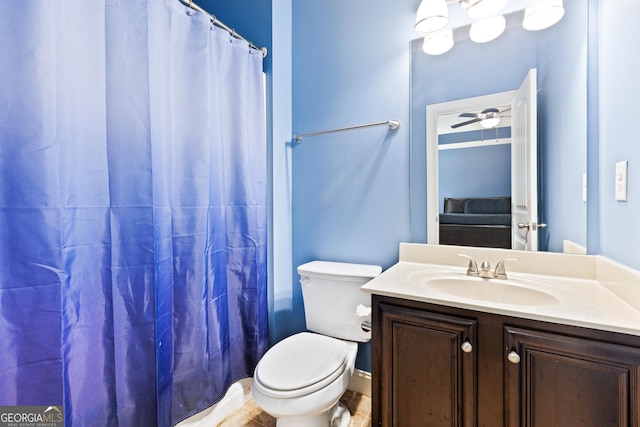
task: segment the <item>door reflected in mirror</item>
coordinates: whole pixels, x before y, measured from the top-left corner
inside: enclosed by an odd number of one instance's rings
[[[477,246],[527,250],[538,250],[537,145],[536,69],[529,71],[519,90],[427,106],[427,188],[431,189],[428,199],[428,243],[468,246]]]

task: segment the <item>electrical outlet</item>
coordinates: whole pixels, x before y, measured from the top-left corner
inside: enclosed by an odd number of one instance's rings
[[[615,197],[617,201],[627,201],[627,180],[628,162],[626,161],[616,163],[615,174]]]

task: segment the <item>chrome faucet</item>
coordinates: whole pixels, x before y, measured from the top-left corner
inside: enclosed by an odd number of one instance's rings
[[[518,258],[507,258],[503,259],[498,262],[494,271],[492,273],[490,263],[486,260],[481,263],[480,269],[479,270],[476,261],[472,257],[465,254],[456,254],[469,260],[466,274],[469,276],[486,278],[499,279],[503,280],[507,279],[506,271],[504,266],[505,262],[514,261],[518,261]]]
[[[496,279],[500,279],[504,280],[507,279],[506,271],[504,266],[505,262],[516,262],[520,259],[516,258],[505,258],[498,262],[495,269],[494,276]]]
[[[466,258],[469,260],[467,271],[466,273],[467,275],[476,277],[479,276],[479,272],[478,267],[476,262],[472,257],[465,254],[459,253],[458,256]]]

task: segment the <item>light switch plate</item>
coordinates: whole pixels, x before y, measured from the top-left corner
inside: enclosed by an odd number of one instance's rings
[[[615,174],[615,197],[617,201],[627,201],[627,180],[628,162],[626,161],[616,163]]]
[[[585,172],[582,176],[582,198],[583,202],[587,203],[587,175]]]

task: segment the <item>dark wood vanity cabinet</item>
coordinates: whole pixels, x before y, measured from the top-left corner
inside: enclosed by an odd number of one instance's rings
[[[591,339],[585,339],[506,326],[505,331],[505,340],[509,363],[505,364],[506,383],[505,387],[507,426],[582,426],[607,427],[638,426],[640,422],[640,396],[638,392],[640,385],[640,349]]]
[[[640,337],[629,335],[511,317],[373,295],[372,380],[373,426],[424,427],[456,426],[517,427],[533,426],[546,427],[574,427],[640,426]]]
[[[476,360],[473,345],[476,341],[476,321],[468,319],[434,313],[381,303],[379,307],[380,313],[380,337],[382,345],[380,349],[379,370],[392,374],[381,378],[386,384],[380,401],[385,403],[380,407],[381,425],[398,426],[475,426]]]

